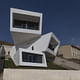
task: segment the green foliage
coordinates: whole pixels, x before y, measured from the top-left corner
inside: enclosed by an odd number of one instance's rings
[[[6,59],[4,63],[4,68],[16,68],[15,64],[14,63],[10,57],[7,61]]]
[[[52,63],[53,62],[48,62],[48,67],[47,68],[37,67],[30,67],[18,66],[15,65],[11,58],[7,59],[9,60],[5,60],[4,68],[11,68],[24,69],[47,69],[60,70],[66,70],[66,68],[61,67]]]

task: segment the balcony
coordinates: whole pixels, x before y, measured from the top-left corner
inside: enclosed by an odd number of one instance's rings
[[[39,23],[35,22],[27,21],[18,20],[14,20],[13,25],[14,29],[15,28],[27,29],[34,30],[39,30]]]

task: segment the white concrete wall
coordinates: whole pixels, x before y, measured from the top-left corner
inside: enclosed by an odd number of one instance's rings
[[[80,71],[66,70],[40,70],[26,69],[4,69],[3,80],[80,80]]]
[[[16,55],[16,46],[13,46],[10,52],[11,54],[10,55],[13,61],[16,65],[18,65],[16,59],[15,60],[16,56],[13,55]]]
[[[28,50],[32,50],[32,46],[34,46],[34,50],[37,51],[46,51],[46,50],[48,47],[50,41],[51,35],[51,33],[50,33],[43,35],[35,42],[28,48]]]

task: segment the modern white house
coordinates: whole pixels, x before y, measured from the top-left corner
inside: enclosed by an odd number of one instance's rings
[[[43,67],[47,67],[47,57],[50,58],[54,56],[56,56],[60,43],[60,42],[57,38],[52,32],[42,35],[42,13],[35,12],[24,10],[17,9],[11,8],[10,13],[10,31],[12,35],[13,40],[15,45],[11,50],[11,54],[10,54],[12,59],[16,65],[17,66],[30,66]]]

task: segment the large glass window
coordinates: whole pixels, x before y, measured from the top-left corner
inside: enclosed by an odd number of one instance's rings
[[[22,52],[22,60],[23,62],[27,62],[38,63],[42,63],[42,55],[38,54],[29,53],[25,52]]]
[[[35,30],[39,30],[39,23],[37,22],[26,21],[18,20],[14,20],[13,27],[18,28],[28,29]]]
[[[58,44],[54,38],[51,38],[48,48],[54,51],[55,48]]]
[[[54,50],[54,48],[52,44],[51,45],[50,43],[48,48],[52,50]]]

